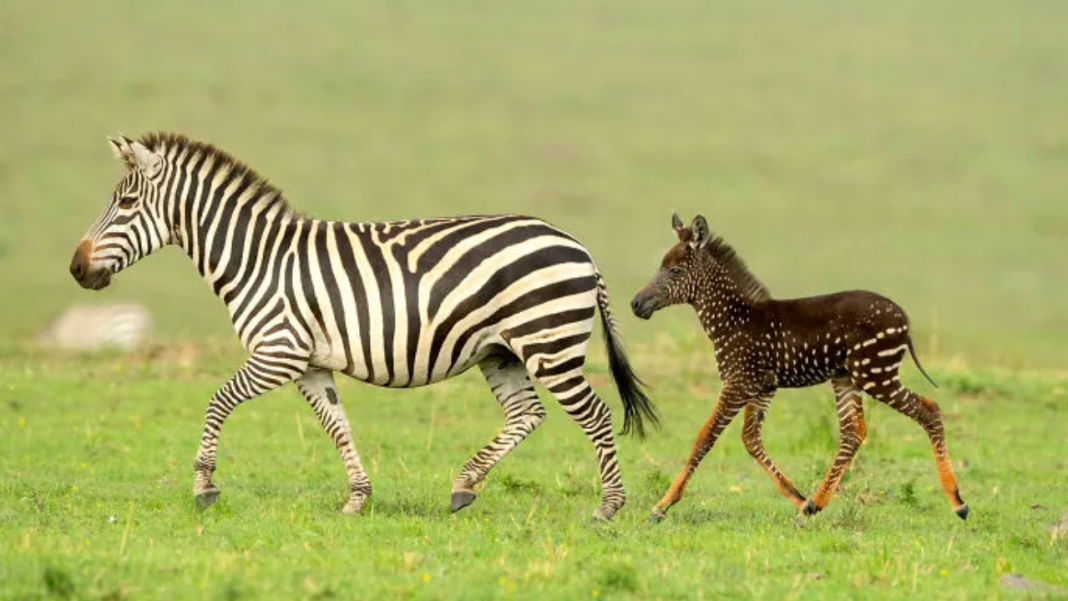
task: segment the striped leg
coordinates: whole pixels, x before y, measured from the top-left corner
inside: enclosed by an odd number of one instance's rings
[[[275,389],[299,376],[307,367],[306,359],[289,356],[254,355],[249,357],[239,371],[213,395],[206,412],[205,423],[201,441],[194,464],[194,494],[198,507],[205,508],[216,501],[220,491],[211,481],[216,465],[216,453],[220,431],[226,419],[240,403]]]
[[[452,488],[451,501],[451,511],[455,512],[472,503],[476,497],[474,486],[483,480],[492,468],[545,420],[545,408],[540,402],[524,366],[517,358],[511,356],[506,358],[492,357],[479,364],[486,380],[505,413],[505,421],[503,429],[499,431],[492,441],[477,452],[463,467]]]
[[[584,357],[563,357],[551,364],[545,363],[540,364],[532,375],[550,391],[568,413],[580,426],[595,448],[597,454],[602,484],[602,503],[593,515],[594,519],[609,521],[625,503],[625,494],[618,462],[611,419],[611,410],[597,395],[591,387],[582,372]]]
[[[321,368],[309,368],[295,383],[316,414],[322,425],[333,441],[341,457],[348,477],[349,487],[349,499],[341,512],[348,514],[358,514],[371,494],[371,483],[363,467],[353,441],[351,428],[337,392],[332,372]]]
[[[690,479],[703,458],[712,447],[719,436],[743,407],[747,404],[750,396],[725,386],[714,407],[711,415],[699,432],[688,460],[669,489],[652,510],[649,520],[654,522],[662,520],[670,508],[680,500]]]
[[[845,471],[850,464],[866,436],[866,427],[863,411],[863,403],[860,391],[849,378],[836,378],[831,381],[835,397],[840,430],[839,448],[835,459],[813,497],[805,504],[802,510],[804,515],[812,515],[824,509],[829,503],[833,494],[837,488]]]
[[[790,499],[799,510],[807,501],[792,483],[776,466],[763,447],[761,433],[764,417],[770,403],[770,398],[758,397],[746,404],[742,434],[743,443],[749,453],[764,469],[771,478],[779,492]]]
[[[957,516],[965,520],[969,512],[968,506],[961,498],[957,481],[952,468],[945,440],[944,426],[940,409],[935,401],[917,394],[906,388],[897,381],[895,376],[894,381],[897,385],[896,391],[889,393],[878,391],[872,396],[911,418],[922,426],[928,435],[934,456],[940,483],[946,497]]]

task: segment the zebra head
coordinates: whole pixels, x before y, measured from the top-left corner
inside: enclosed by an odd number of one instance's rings
[[[164,157],[138,141],[119,135],[117,139],[109,137],[109,141],[116,158],[125,165],[126,173],[116,187],[107,208],[83,237],[74,254],[70,267],[71,274],[83,288],[98,290],[109,286],[111,276],[172,241],[171,231],[165,221],[163,182],[167,167]]]

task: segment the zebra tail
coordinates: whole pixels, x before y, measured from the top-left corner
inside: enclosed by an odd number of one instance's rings
[[[908,348],[911,356],[915,364],[924,377],[937,389],[938,386],[933,379],[929,376],[920,363],[916,354],[911,337],[910,335],[907,340]]]
[[[620,434],[636,434],[639,439],[645,440],[645,420],[659,428],[659,418],[651,400],[646,395],[640,387],[647,386],[635,374],[624,351],[623,346],[610,309],[607,289],[602,277],[598,272],[597,277],[598,294],[597,298],[604,334],[610,369],[624,406],[624,423]]]

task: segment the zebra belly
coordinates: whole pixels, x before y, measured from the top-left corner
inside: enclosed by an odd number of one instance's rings
[[[504,340],[494,333],[485,333],[468,348],[463,349],[455,362],[451,362],[447,370],[437,370],[432,373],[426,366],[417,361],[414,366],[407,366],[404,348],[397,348],[393,354],[391,362],[385,361],[383,357],[378,357],[378,361],[370,363],[361,351],[357,351],[351,364],[344,344],[318,344],[310,361],[311,365],[340,372],[361,381],[381,387],[396,388],[408,388],[419,387],[439,382],[464,373],[490,355],[510,353],[504,345]]]

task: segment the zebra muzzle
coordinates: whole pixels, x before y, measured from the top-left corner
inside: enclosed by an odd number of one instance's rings
[[[107,269],[93,268],[90,260],[91,252],[91,244],[87,241],[83,241],[78,247],[75,252],[70,265],[70,273],[79,284],[86,289],[99,290],[105,288],[110,284],[111,274]]]

